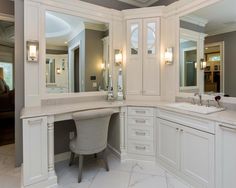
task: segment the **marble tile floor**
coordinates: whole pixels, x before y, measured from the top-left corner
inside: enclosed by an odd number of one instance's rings
[[[171,175],[159,166],[152,163],[146,162],[140,162],[128,161],[121,164],[117,157],[110,153],[108,159],[109,163],[110,171],[106,172],[104,168],[101,160],[94,159],[93,157],[87,158],[85,161],[83,173],[82,182],[78,184],[77,182],[78,170],[78,161],[74,161],[76,162],[70,168],[68,165],[68,161],[64,161],[60,162],[55,165],[55,169],[58,176],[58,187],[61,188],[193,188],[185,182]]]
[[[171,175],[159,166],[151,163],[144,162],[140,162],[128,161],[121,164],[117,157],[110,153],[108,157],[110,171],[107,173],[103,167],[103,162],[100,160],[93,157],[89,157],[85,159],[82,181],[81,183],[77,184],[78,168],[78,160],[70,167],[68,165],[68,160],[56,163],[55,165],[55,169],[58,176],[58,188],[193,188],[183,181]],[[20,188],[20,178],[21,168],[15,168],[14,157],[14,145],[0,146],[0,188]]]
[[[15,151],[14,153],[15,148],[14,144],[9,144],[11,145],[5,145],[0,147],[0,187],[3,188],[20,188],[20,179],[21,169],[15,167]]]

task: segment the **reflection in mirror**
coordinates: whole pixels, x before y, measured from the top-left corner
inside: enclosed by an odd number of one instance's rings
[[[202,51],[202,57],[206,62],[206,66],[203,70],[197,72],[197,77],[199,76],[205,80],[201,83],[204,90],[204,92],[216,93],[220,93],[225,96],[236,97],[236,87],[235,83],[236,77],[236,62],[235,64],[236,55],[235,51],[236,47],[236,23],[235,19],[236,15],[235,9],[236,5],[236,0],[224,0],[204,8],[198,10],[180,18],[180,27],[200,33],[206,34],[204,45],[200,51]],[[180,77],[184,77],[185,72],[182,71]],[[198,73],[202,71],[201,75]]]
[[[195,41],[189,40],[182,37],[180,39],[180,87],[197,86],[197,70],[196,72],[197,64],[197,42]]]
[[[45,70],[46,78],[46,89],[47,93],[64,93],[79,92],[98,91],[107,90],[109,67],[109,28],[108,24],[69,15],[50,11],[46,11],[46,18],[45,34],[46,40],[46,66]]]

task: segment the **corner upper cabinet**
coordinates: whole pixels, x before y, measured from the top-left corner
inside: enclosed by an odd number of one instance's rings
[[[137,19],[127,20],[127,65],[126,69],[127,77],[127,95],[137,95],[156,96],[160,95],[160,60],[159,48],[160,32],[160,18],[148,18],[146,19]]]

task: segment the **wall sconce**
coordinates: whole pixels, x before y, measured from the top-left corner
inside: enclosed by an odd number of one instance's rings
[[[203,70],[206,68],[206,62],[203,58],[201,59],[200,60],[200,69]]]
[[[121,50],[115,50],[115,64],[118,65],[122,64],[123,58],[123,56]]]
[[[105,69],[105,63],[101,63],[101,70],[104,71]]]
[[[38,62],[39,48],[39,42],[37,41],[27,41],[27,61],[30,62]]]
[[[173,64],[173,47],[169,47],[167,48],[166,48],[164,56],[165,62],[167,64]]]
[[[57,74],[61,74],[61,68],[57,68],[56,71]]]

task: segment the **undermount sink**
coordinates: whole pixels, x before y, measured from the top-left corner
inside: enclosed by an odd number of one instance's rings
[[[206,106],[202,106],[194,104],[188,103],[169,103],[171,104],[167,104],[166,106],[171,107],[178,109],[189,111],[202,114],[208,114],[217,112],[225,110],[225,108],[219,108],[212,106],[208,107]]]

